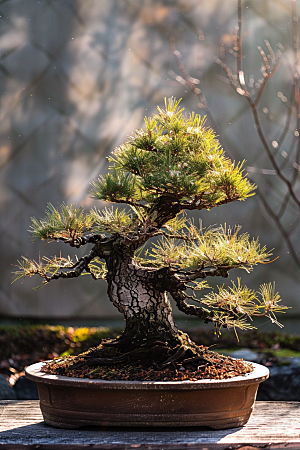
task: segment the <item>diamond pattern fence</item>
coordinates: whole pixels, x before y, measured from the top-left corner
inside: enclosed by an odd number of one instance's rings
[[[237,22],[237,2],[230,0],[224,5],[223,1],[165,0],[1,0],[0,5],[0,216],[0,315],[4,317],[75,318],[101,318],[120,317],[107,299],[105,282],[96,282],[88,277],[72,280],[60,280],[36,292],[31,289],[38,283],[34,280],[11,284],[13,266],[22,255],[35,258],[70,251],[58,242],[48,246],[30,241],[30,216],[43,217],[47,203],[77,203],[89,208],[96,204],[88,196],[89,183],[107,169],[106,155],[116,146],[120,144],[133,129],[142,125],[143,116],[152,114],[164,98],[173,95],[182,99],[185,108],[208,115],[208,123],[215,127],[225,148],[234,159],[247,159],[250,167],[263,167],[268,163],[254,130],[253,120],[245,102],[226,84],[214,57],[219,55],[220,42],[227,45]],[[226,206],[223,210],[201,214],[204,226],[217,223],[239,223],[254,236],[258,235],[270,247],[276,247],[281,257],[272,270],[267,266],[250,276],[249,284],[275,280],[286,303],[293,304],[295,314],[300,312],[298,297],[300,269],[290,255],[277,225],[256,198],[243,204]],[[291,23],[288,0],[278,5],[276,1],[244,2],[245,19],[249,34],[245,64],[248,72],[259,63],[259,54],[252,57],[251,47],[265,38],[291,42],[289,31]],[[272,191],[270,180],[255,173],[250,173],[264,195]],[[279,183],[271,204],[274,209],[284,194],[284,188]],[[293,205],[288,210],[286,220],[296,221],[298,214]],[[273,84],[283,83],[283,89],[289,84],[289,78],[282,73]],[[178,62],[183,61],[191,77],[188,83]],[[274,104],[274,94],[266,91],[265,103]],[[190,89],[192,81],[201,93]],[[282,21],[287,25],[283,30],[279,25]],[[300,232],[296,226],[293,238]]]

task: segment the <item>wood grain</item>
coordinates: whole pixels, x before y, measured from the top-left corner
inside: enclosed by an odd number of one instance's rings
[[[181,429],[112,428],[86,428],[78,430],[65,430],[52,428],[44,424],[38,401],[7,401],[0,401],[0,448],[10,449],[31,450],[38,448],[47,450],[70,449],[104,449],[147,449],[156,450],[187,449],[191,450],[198,449],[214,449],[223,450],[227,449],[252,450],[260,448],[276,450],[285,449],[300,449],[300,402],[256,402],[255,409],[247,425],[241,428],[225,430],[210,430],[201,428]]]

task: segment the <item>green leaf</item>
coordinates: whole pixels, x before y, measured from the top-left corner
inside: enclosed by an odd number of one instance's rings
[[[60,211],[54,207],[51,203],[48,203],[46,214],[46,218],[39,220],[34,217],[31,219],[32,223],[30,230],[35,238],[46,239],[59,239],[61,238],[73,240],[81,236],[86,231],[90,230],[93,219],[90,215],[86,215],[82,207],[77,207],[73,205],[68,206],[64,204],[60,204]]]

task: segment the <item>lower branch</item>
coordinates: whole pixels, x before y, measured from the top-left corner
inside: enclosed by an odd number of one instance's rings
[[[55,273],[50,276],[45,276],[46,282],[50,282],[52,279],[67,278],[72,278],[77,277],[81,275],[83,271],[85,271],[89,273],[93,276],[94,279],[97,279],[90,270],[89,265],[89,264],[97,255],[97,254],[94,247],[89,254],[82,257],[74,264],[73,268],[75,268],[75,270],[70,270],[65,272],[61,272]]]
[[[182,281],[186,283],[189,282],[193,281],[197,279],[204,279],[208,277],[220,276],[224,278],[227,278],[229,274],[228,273],[229,270],[240,266],[229,266],[231,267],[226,266],[226,267],[201,268],[193,270],[178,270],[178,275]]]
[[[213,311],[211,311],[205,308],[197,306],[192,305],[187,302],[187,298],[192,298],[185,293],[186,292],[180,291],[170,291],[170,292],[176,303],[179,310],[185,313],[185,314],[197,317],[201,319],[206,323],[210,322],[214,322],[214,315]]]

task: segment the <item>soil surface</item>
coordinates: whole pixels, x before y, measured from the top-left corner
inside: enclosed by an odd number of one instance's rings
[[[133,365],[111,366],[107,365],[91,367],[84,365],[84,358],[79,357],[72,357],[58,358],[44,365],[42,369],[45,373],[74,377],[95,379],[110,380],[145,381],[184,381],[182,380],[196,381],[202,379],[226,379],[241,375],[245,375],[252,372],[253,368],[252,364],[239,359],[228,357],[211,351],[206,347],[201,346],[202,353],[203,357],[195,361],[184,363],[174,363],[162,369],[158,367],[150,366],[146,367],[140,364]],[[81,367],[76,367],[77,363]]]

